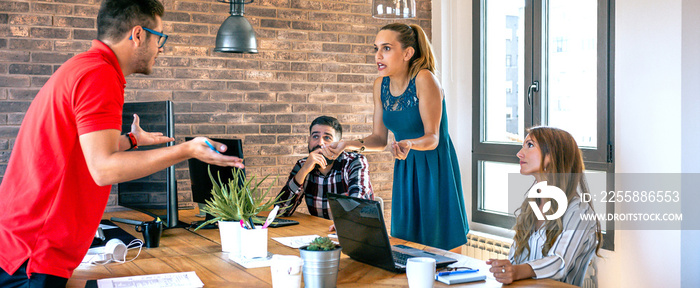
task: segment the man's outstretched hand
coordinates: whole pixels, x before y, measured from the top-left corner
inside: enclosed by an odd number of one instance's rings
[[[134,113],[134,119],[131,125],[131,132],[136,138],[138,146],[156,145],[174,141],[174,138],[168,137],[159,132],[148,132],[143,130],[140,126],[140,119],[138,115]]]

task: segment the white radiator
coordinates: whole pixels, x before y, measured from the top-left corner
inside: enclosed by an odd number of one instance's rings
[[[599,258],[595,255],[594,255],[588,268],[583,282],[582,285],[583,288],[597,288],[597,264],[596,259]]]
[[[470,257],[482,260],[495,259],[507,259],[512,239],[503,238],[491,236],[487,236],[481,233],[471,231],[467,234],[468,240],[467,244],[462,249],[462,254],[466,255]]]
[[[590,278],[586,278],[583,283],[582,288],[597,288],[597,286],[594,280]]]

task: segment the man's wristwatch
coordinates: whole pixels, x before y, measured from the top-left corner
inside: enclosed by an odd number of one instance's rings
[[[134,149],[138,149],[137,142],[136,138],[133,133],[130,132],[126,134],[127,138],[128,139],[130,143],[130,147],[129,150]]]

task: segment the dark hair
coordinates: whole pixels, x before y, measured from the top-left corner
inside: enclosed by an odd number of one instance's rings
[[[403,49],[411,47],[415,50],[414,54],[409,62],[409,72],[410,78],[414,78],[421,69],[426,69],[433,73],[436,73],[436,64],[432,47],[423,29],[419,25],[413,24],[410,25],[402,23],[392,23],[384,26],[379,30],[390,30],[398,33],[398,40],[401,44]]]
[[[141,26],[153,29],[156,23],[156,16],[162,17],[164,13],[164,6],[157,0],[104,0],[98,13],[97,20],[97,39],[101,41],[110,40],[121,40],[125,33],[135,26]]]
[[[338,120],[336,118],[328,116],[320,116],[315,119],[312,122],[309,127],[309,131],[311,134],[312,127],[316,125],[323,125],[328,126],[332,128],[336,131],[336,135],[338,139],[342,138],[342,127]]]

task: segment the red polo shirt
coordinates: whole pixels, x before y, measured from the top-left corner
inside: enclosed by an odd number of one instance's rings
[[[11,275],[28,259],[27,272],[47,274],[69,278],[88,250],[107,203],[111,186],[100,187],[95,183],[88,170],[79,140],[79,135],[106,129],[121,129],[121,119],[125,80],[116,56],[110,48],[98,40],[94,40],[90,50],[75,56],[63,64],[51,77],[34,99],[25,115],[13,148],[6,172],[0,186],[0,259],[0,267]]]

